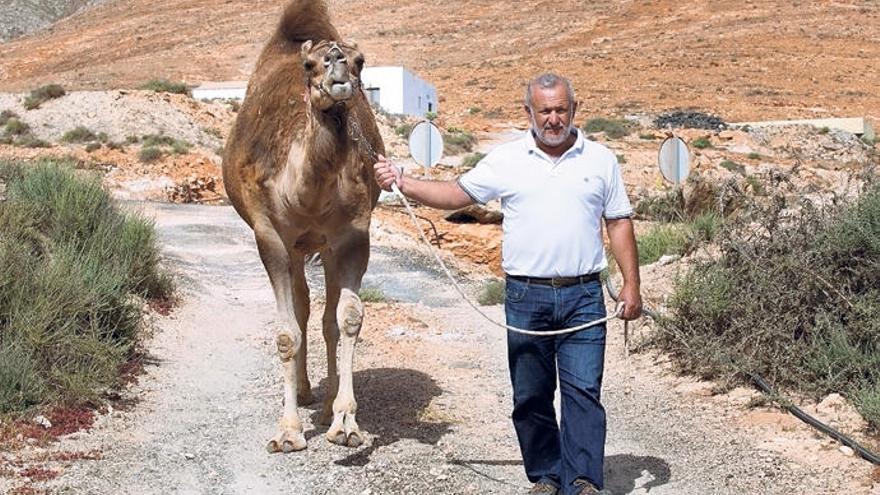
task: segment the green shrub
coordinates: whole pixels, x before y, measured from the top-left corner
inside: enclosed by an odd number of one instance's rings
[[[141,161],[147,162],[156,160],[168,152],[176,154],[185,154],[189,152],[192,146],[189,142],[171,137],[163,134],[156,135],[143,135],[142,140]]]
[[[191,146],[188,142],[179,140],[175,140],[175,142],[171,145],[171,149],[174,154],[185,154],[190,152]]]
[[[751,160],[758,160],[762,158],[762,157],[759,153],[755,152],[752,152],[748,154],[748,158]]]
[[[163,146],[173,146],[177,140],[175,138],[162,134],[155,134],[151,135],[146,135],[142,136],[142,140],[143,146],[152,146],[156,147]]]
[[[645,140],[654,140],[658,139],[656,135],[652,134],[640,134],[639,137],[640,139]]]
[[[65,95],[66,93],[62,86],[55,84],[50,84],[32,90],[28,96],[24,100],[23,105],[26,110],[30,110],[37,109],[43,103],[51,99],[59,98]]]
[[[817,205],[801,197],[798,204],[792,204],[781,196],[743,207],[734,222],[729,220],[718,236],[719,258],[697,264],[675,284],[668,317],[660,321],[653,342],[671,354],[682,370],[712,378],[745,381],[749,372],[761,375],[777,387],[819,398],[834,391],[850,398],[873,427],[880,426],[880,283],[880,187],[876,181],[871,181],[856,201],[827,202]]]
[[[826,126],[822,127],[818,130],[819,135],[820,134],[827,134],[830,132],[830,128]]]
[[[386,299],[384,294],[382,290],[378,288],[372,287],[362,287],[359,292],[358,295],[363,302],[384,302]]]
[[[95,141],[99,138],[97,135],[89,129],[83,126],[79,126],[66,132],[65,132],[61,139],[65,142],[72,143],[83,143]]]
[[[619,139],[630,134],[630,128],[631,124],[627,121],[622,119],[616,119],[599,117],[587,120],[582,126],[582,130],[587,133],[593,133],[604,132],[609,139]]]
[[[28,132],[31,128],[26,123],[15,117],[13,117],[8,119],[5,125],[5,131],[4,131],[7,136],[17,136],[22,135]]]
[[[170,278],[158,269],[159,252],[152,224],[141,217],[121,213],[103,190],[98,177],[86,178],[74,174],[71,162],[45,160],[23,167],[7,162],[0,168],[8,179],[6,201],[0,204],[0,369],[0,412],[20,411],[33,405],[59,401],[81,402],[96,398],[101,390],[116,383],[120,366],[130,355],[139,337],[141,304],[138,298],[168,298],[172,290]]]
[[[414,126],[410,123],[402,123],[404,124],[397,125],[394,129],[395,133],[399,136],[404,138],[408,138]]]
[[[691,143],[694,148],[700,149],[704,149],[711,148],[712,144],[708,136],[704,136],[699,138],[698,138]]]
[[[85,151],[90,153],[99,149],[102,147],[102,144],[97,142],[90,142],[92,143],[88,143],[85,147]]]
[[[475,167],[485,156],[485,154],[480,152],[475,152],[464,157],[461,164],[462,168],[466,168],[467,169]]]
[[[0,126],[5,126],[10,119],[19,119],[18,115],[14,112],[9,110],[3,110],[0,114]]]
[[[733,161],[729,160],[724,160],[720,163],[720,167],[724,168],[732,172],[742,175],[746,175],[746,170],[743,165]]]
[[[16,139],[15,144],[19,146],[31,148],[46,148],[51,146],[51,144],[28,133]]]
[[[621,154],[617,154],[616,157],[619,164],[626,164],[627,162],[625,155]]]
[[[637,243],[639,259],[639,264],[644,265],[653,263],[659,260],[664,255],[684,255],[691,244],[692,238],[689,231],[684,225],[678,224],[659,224],[653,228],[647,233],[637,238]]]
[[[451,127],[446,130],[444,137],[444,152],[450,155],[457,155],[466,152],[471,152],[478,141],[472,134],[465,130],[459,128]]]
[[[469,107],[467,111],[470,115],[474,115],[478,114],[482,111],[481,108],[477,107]]]
[[[139,152],[138,156],[140,161],[145,163],[149,163],[158,160],[164,156],[164,152],[160,149],[156,147],[143,147]]]
[[[477,300],[479,304],[484,306],[501,304],[504,303],[506,286],[504,280],[494,279],[486,282],[482,288]]]
[[[173,82],[166,79],[152,79],[140,87],[140,89],[152,91],[188,95],[190,91],[188,86],[184,83],[180,82]]]

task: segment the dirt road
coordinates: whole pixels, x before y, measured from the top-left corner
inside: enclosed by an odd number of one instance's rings
[[[263,447],[273,431],[281,405],[281,379],[270,326],[274,304],[249,231],[230,208],[149,204],[137,206],[156,220],[168,261],[180,277],[183,301],[170,317],[161,317],[148,346],[152,364],[129,393],[138,403],[127,412],[116,411],[101,417],[92,431],[76,433],[53,448],[74,451],[103,450],[103,460],[69,462],[60,477],[43,486],[56,493],[300,494],[522,493],[528,490],[509,417],[510,403],[503,333],[476,318],[410,241],[376,225],[372,258],[365,285],[380,288],[392,303],[370,303],[354,369],[360,426],[375,436],[371,444],[352,450],[329,444],[314,425],[318,404],[303,406],[309,450],[289,455],[268,455]],[[870,468],[857,461],[832,466],[808,461],[809,449],[800,460],[762,448],[760,435],[745,433],[736,423],[748,394],[709,398],[692,393],[699,386],[668,374],[654,357],[642,355],[633,359],[632,393],[626,396],[620,324],[611,326],[604,400],[610,415],[606,483],[616,494],[698,495],[717,494],[870,493],[864,485]],[[313,289],[309,368],[315,397],[321,398],[325,389],[324,349],[320,335],[321,269],[308,270]],[[488,312],[501,319],[503,310],[497,305]]]

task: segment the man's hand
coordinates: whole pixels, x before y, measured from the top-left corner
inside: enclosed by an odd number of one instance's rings
[[[618,296],[618,303],[624,305],[624,311],[621,317],[624,320],[633,320],[641,316],[642,303],[638,285],[630,285],[624,284]]]
[[[374,164],[374,172],[376,181],[383,190],[388,191],[392,191],[392,184],[397,184],[398,188],[402,188],[403,180],[403,174],[401,169],[393,164],[380,154],[378,157],[378,162]]]

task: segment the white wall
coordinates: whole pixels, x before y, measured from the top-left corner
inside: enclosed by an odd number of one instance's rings
[[[192,97],[197,100],[230,99],[243,100],[246,92],[246,85],[245,87],[235,88],[194,88],[192,91]]]
[[[379,103],[382,108],[390,113],[397,114],[405,114],[423,118],[427,111],[437,112],[438,108],[436,91],[433,86],[413,74],[402,67],[368,67],[360,74],[365,89],[373,87],[380,87],[379,98]]]
[[[403,67],[368,67],[363,70],[361,74],[361,78],[364,88],[376,87],[380,88],[379,101],[380,106],[389,113],[398,114],[404,113],[403,96]]]
[[[403,113],[419,117],[424,117],[426,112],[431,111],[435,113],[438,111],[438,107],[436,91],[433,86],[408,71],[403,71],[404,103],[404,108]]]

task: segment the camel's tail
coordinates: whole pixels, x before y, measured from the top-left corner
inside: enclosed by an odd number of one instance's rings
[[[286,41],[292,43],[301,43],[308,40],[312,40],[316,42],[320,40],[331,40],[340,41],[341,39],[338,33],[331,23],[329,13],[325,2],[320,0],[294,0],[286,7],[278,28],[278,35]]]

